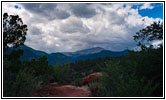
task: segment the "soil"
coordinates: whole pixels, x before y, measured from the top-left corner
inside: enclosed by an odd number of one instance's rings
[[[48,85],[43,86],[39,92],[34,94],[33,96],[36,97],[89,97],[91,96],[91,92],[89,88],[87,88],[89,87],[85,85],[80,87],[72,85],[58,85],[57,83],[53,83]]]

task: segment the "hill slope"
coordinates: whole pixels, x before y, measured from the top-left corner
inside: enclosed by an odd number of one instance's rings
[[[83,60],[99,58],[110,57],[122,56],[128,53],[128,50],[121,51],[119,52],[115,52],[103,49],[103,48],[98,47],[82,50],[74,52],[58,53],[53,53],[49,54],[42,51],[36,50],[33,49],[25,45],[22,45],[15,49],[19,49],[24,50],[24,52],[20,59],[23,61],[34,59],[37,59],[43,56],[46,56],[48,59],[48,63],[52,65],[56,65],[56,63],[64,64],[64,63],[77,61],[79,60]],[[14,48],[9,48],[8,53],[10,53],[13,49]]]

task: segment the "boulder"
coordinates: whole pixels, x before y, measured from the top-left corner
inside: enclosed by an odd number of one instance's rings
[[[83,85],[96,81],[98,81],[101,76],[102,76],[104,75],[100,72],[95,72],[97,73],[93,73],[83,78],[82,81]]]

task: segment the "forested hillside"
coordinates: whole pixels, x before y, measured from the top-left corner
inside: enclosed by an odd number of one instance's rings
[[[60,53],[62,52],[50,53],[51,54],[42,51],[36,50],[33,49],[25,45],[20,45],[16,48],[8,48],[7,52],[5,53],[9,55],[13,50],[19,50],[19,49],[24,51],[20,58],[21,61],[29,61],[33,59],[39,60],[38,59],[41,57],[46,56],[48,59],[48,63],[51,65],[55,66],[57,63],[62,65],[69,62],[73,62],[81,60],[93,59],[97,58],[114,57],[122,56],[127,54],[128,52],[128,50],[118,51],[113,51],[102,49],[98,47],[85,50],[78,51],[74,52],[62,53],[64,52]]]

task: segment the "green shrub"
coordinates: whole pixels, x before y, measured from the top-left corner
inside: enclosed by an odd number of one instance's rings
[[[82,78],[75,78],[71,83],[72,85],[81,86],[82,86]]]
[[[9,61],[11,60],[4,59],[4,63],[3,78],[3,96],[6,97],[15,97],[20,96],[18,97],[25,96],[31,96],[31,94],[36,88],[36,83],[35,85],[36,79],[36,77],[34,75],[33,70],[27,69],[20,65],[16,65],[16,63],[14,62]],[[18,71],[12,69],[14,68],[17,68],[19,66],[23,67],[23,68]],[[13,68],[11,68],[12,66]],[[10,67],[11,69],[9,69]]]
[[[16,53],[20,53],[13,51],[15,52],[8,56],[4,56],[3,65],[3,96],[6,97],[18,97],[27,96],[31,96],[32,93],[38,90],[38,88],[40,88],[41,87],[36,85],[40,82],[42,82],[42,84],[48,84],[53,78],[53,72],[54,74],[53,66],[48,65],[47,59],[46,57],[42,57],[38,60],[34,60],[24,62],[20,62],[18,58],[14,58],[13,54],[16,55],[20,55]]]
[[[162,76],[163,76],[162,71],[162,61],[162,47],[161,47],[157,49],[149,48],[147,48],[139,52],[129,52],[129,54],[123,57],[113,60],[109,63],[108,63],[106,68],[102,68],[103,72],[103,78],[102,86],[100,89],[100,95],[102,96],[121,97],[145,97],[154,96],[152,97],[158,96],[162,96],[163,90],[162,85],[163,87],[163,83]]]
[[[14,90],[16,94],[14,95],[17,96],[22,97],[31,96],[31,94],[37,90],[37,87],[36,78],[33,73],[34,72],[25,68],[24,70],[20,70],[16,77],[16,80],[13,85],[14,85]]]
[[[152,85],[152,81],[147,81],[149,82],[145,83],[145,79],[143,78],[141,79],[137,78],[137,76],[132,68],[133,66],[131,68],[127,67],[123,67],[116,62],[117,63],[112,63],[108,64],[107,73],[105,70],[105,74],[104,74],[102,86],[104,86],[100,89],[101,91],[101,96],[121,97],[142,97],[152,96],[152,92],[156,89],[156,85],[154,88]],[[131,69],[131,73],[130,71]]]
[[[68,84],[68,83],[70,80],[70,72],[69,74],[70,66],[67,64],[62,66],[57,65],[54,67],[53,68],[53,72],[54,70],[53,75],[53,80],[51,81],[57,82],[61,84]]]
[[[88,86],[90,89],[93,97],[101,96],[100,95],[100,91],[99,90],[101,87],[102,86],[101,83],[97,82],[92,82],[94,83],[89,83]]]

